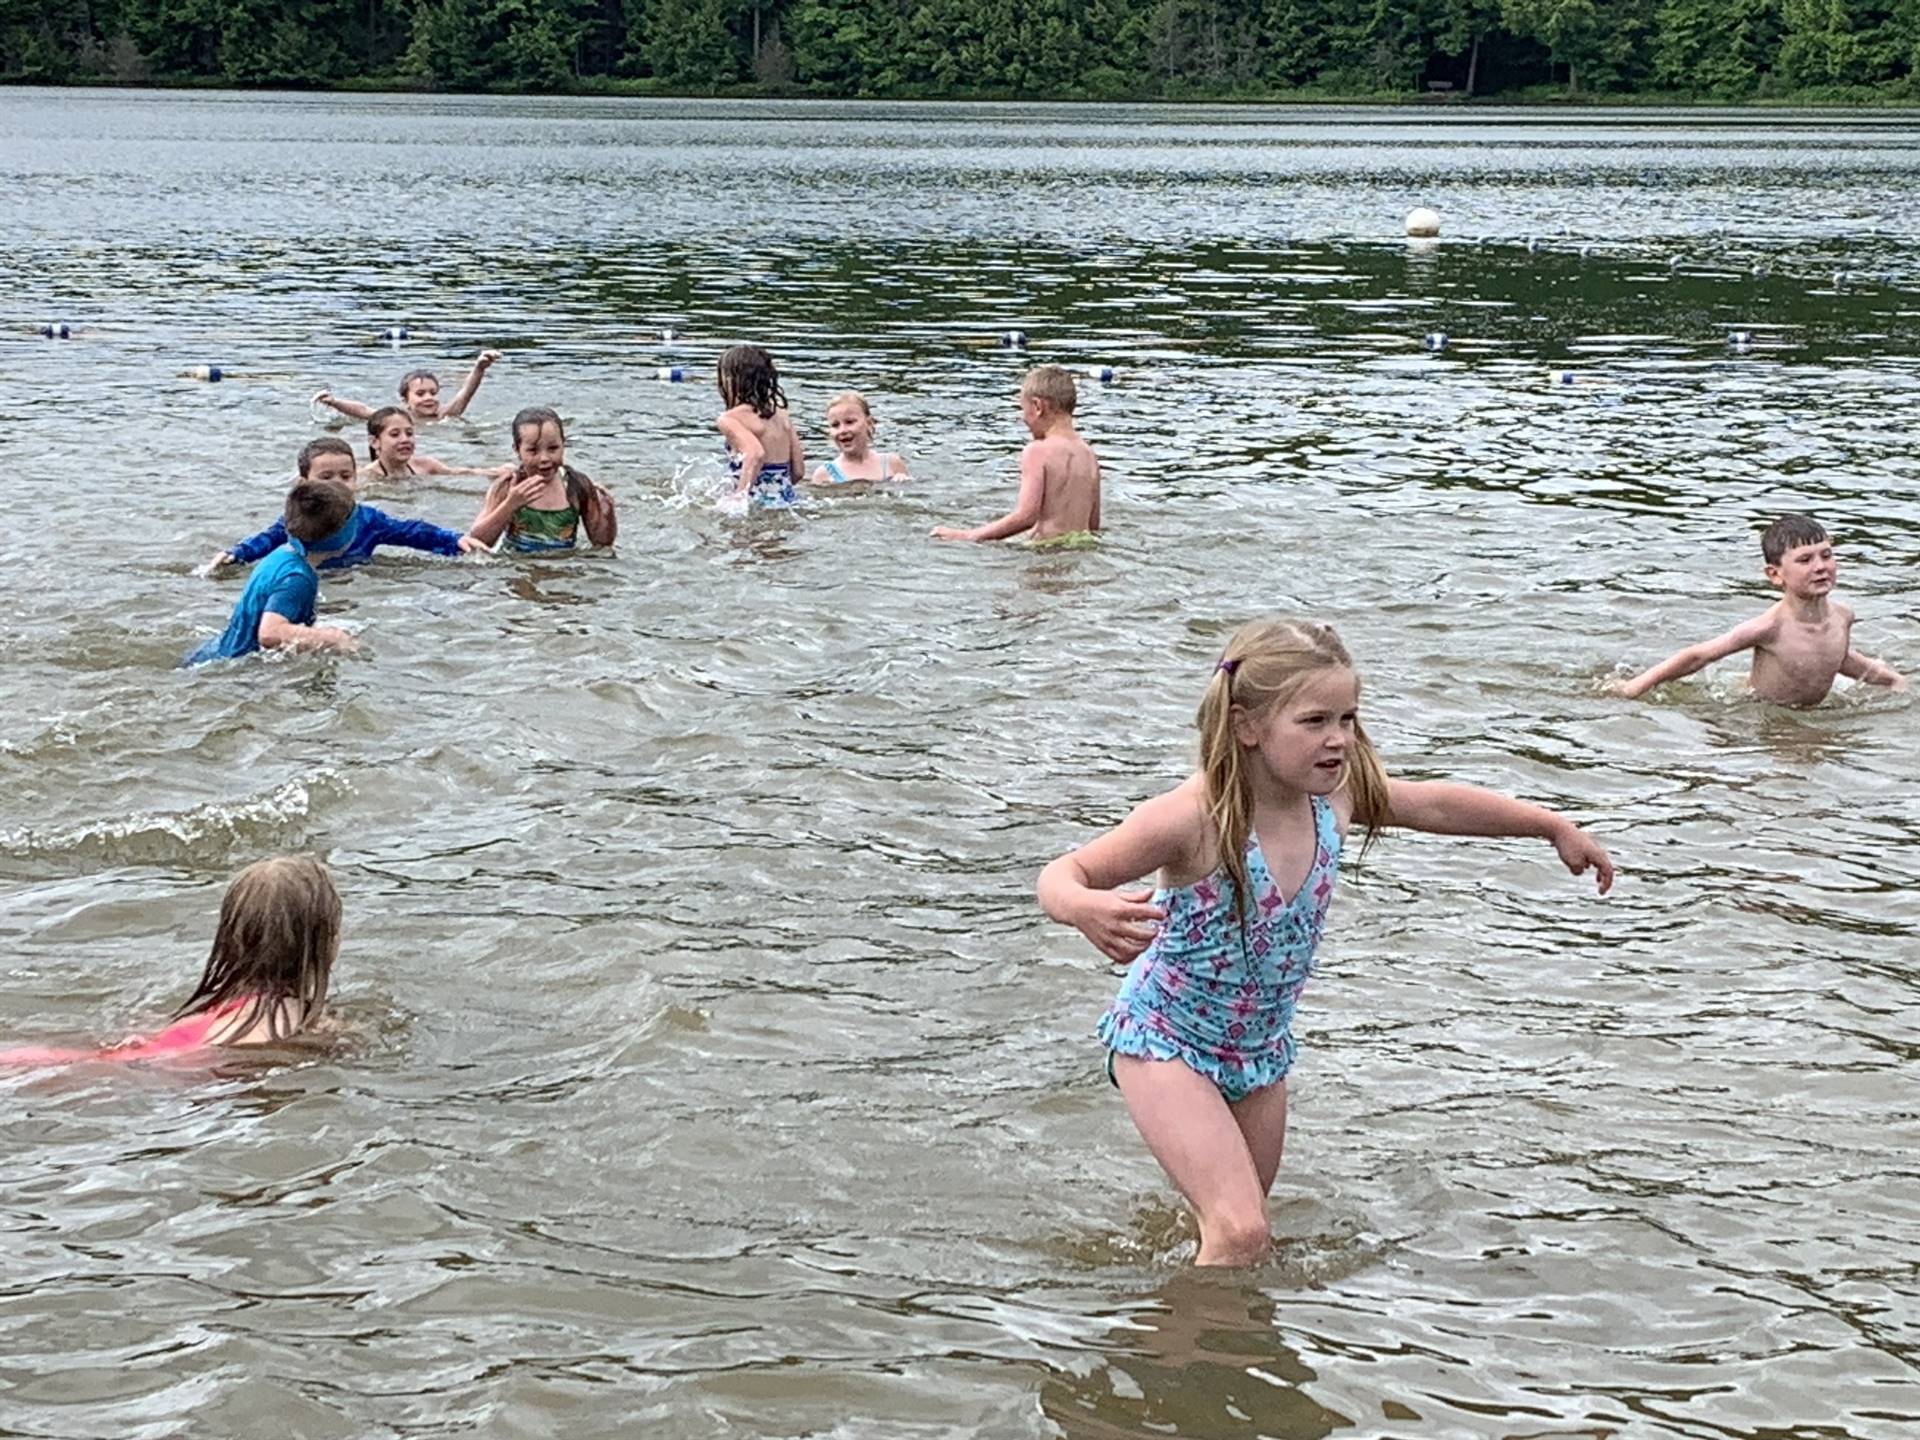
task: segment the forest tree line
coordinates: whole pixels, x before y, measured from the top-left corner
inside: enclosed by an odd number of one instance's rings
[[[1749,100],[1920,101],[1920,0],[0,0],[0,79],[18,83],[199,83],[245,86],[804,94],[843,97],[1042,97],[1122,99],[1620,95]]]

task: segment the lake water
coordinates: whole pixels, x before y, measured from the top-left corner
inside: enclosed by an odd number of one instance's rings
[[[1910,699],[1846,685],[1808,713],[1743,702],[1732,666],[1629,705],[1600,686],[1765,605],[1755,527],[1804,506],[1835,530],[1859,648],[1917,671],[1920,122],[1909,116],[726,104],[14,91],[1,92],[0,587],[8,623],[0,741],[0,1028],[7,1037],[109,1039],[155,1024],[192,987],[231,872],[263,854],[310,848],[334,867],[348,917],[335,998],[355,1037],[338,1053],[0,1076],[0,1431],[41,1436],[1411,1436],[1894,1436],[1920,1421],[1919,722]],[[1276,609],[1334,621],[1362,667],[1367,721],[1393,770],[1502,786],[1590,822],[1623,869],[1605,901],[1537,844],[1393,836],[1344,876],[1301,1031],[1272,1262],[1239,1276],[1192,1273],[1192,1228],[1103,1078],[1092,1028],[1114,984],[1094,950],[1032,904],[1037,868],[1187,772],[1193,711],[1226,628]],[[482,345],[507,351],[464,422],[426,429],[422,451],[472,463],[504,460],[511,412],[548,402],[568,416],[572,458],[619,498],[617,552],[533,563],[388,559],[324,581],[323,617],[360,628],[365,656],[174,669],[240,591],[193,568],[275,514],[319,387],[379,400],[416,364],[454,381]],[[772,347],[814,453],[832,393],[863,388],[915,482],[748,520],[716,512],[715,355],[749,337]],[[1082,388],[1082,426],[1107,461],[1107,536],[1068,554],[930,544],[932,524],[988,520],[1012,498],[1020,370],[1043,360],[1117,371]],[[369,498],[464,527],[482,482],[452,478]],[[1438,248],[1398,238],[1415,203],[1446,217]]]

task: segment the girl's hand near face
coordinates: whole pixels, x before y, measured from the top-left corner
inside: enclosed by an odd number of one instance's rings
[[[536,474],[516,474],[507,493],[514,502],[516,508],[531,505],[545,492],[548,484],[547,478]]]

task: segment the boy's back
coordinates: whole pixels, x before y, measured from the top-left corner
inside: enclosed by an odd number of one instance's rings
[[[1101,477],[1098,457],[1069,421],[1026,447],[1022,461],[1023,472],[1030,465],[1039,465],[1042,484],[1040,515],[1031,532],[1031,540],[1042,541],[1069,534],[1099,530]]]

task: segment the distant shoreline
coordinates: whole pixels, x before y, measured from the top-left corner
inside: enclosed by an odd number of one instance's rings
[[[215,78],[158,79],[126,84],[92,78],[68,83],[20,79],[0,79],[0,90],[21,90],[183,93],[212,92],[258,95],[395,95],[424,97],[799,101],[846,104],[1035,104],[1186,107],[1220,106],[1337,107],[1435,111],[1542,109],[1582,112],[1684,109],[1775,111],[1789,110],[1907,112],[1920,124],[1920,105],[1910,98],[1863,91],[1838,95],[1826,90],[1735,99],[1662,92],[1568,94],[1540,87],[1494,95],[1331,93],[1306,90],[1101,96],[1067,92],[1012,93],[996,91],[854,95],[813,93],[803,88],[744,84],[716,89],[678,88],[647,80],[597,79],[566,87],[428,87],[390,78],[352,79],[336,85],[241,85]]]

